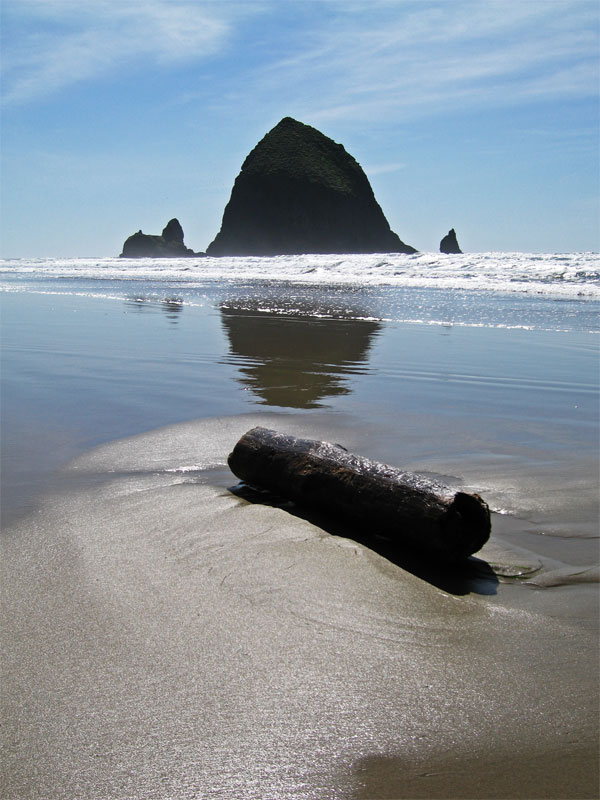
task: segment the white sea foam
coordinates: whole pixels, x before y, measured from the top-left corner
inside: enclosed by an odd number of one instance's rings
[[[80,259],[12,259],[0,261],[0,287],[7,290],[15,279],[24,278],[46,280],[57,278],[81,278],[89,280],[145,282],[172,284],[193,288],[218,281],[234,284],[256,281],[274,281],[308,285],[383,286],[455,289],[544,296],[567,299],[600,299],[600,256],[596,253],[531,254],[519,253],[475,253],[460,255],[444,255],[437,253],[418,253],[413,255],[391,254],[292,255],[269,257],[240,257],[165,259],[84,258]]]

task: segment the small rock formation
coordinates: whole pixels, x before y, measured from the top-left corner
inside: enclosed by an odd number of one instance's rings
[[[456,234],[454,229],[452,228],[446,236],[444,236],[440,243],[440,252],[448,254],[461,254],[462,252],[458,244]]]
[[[123,246],[123,251],[119,256],[125,258],[142,258],[146,257],[159,258],[171,258],[201,256],[205,254],[195,252],[184,245],[184,235],[183,230],[178,220],[173,218],[163,230],[161,235],[144,234],[141,230],[127,238]]]
[[[267,256],[283,254],[330,253],[417,252],[414,248],[406,244],[393,232],[375,198],[367,177],[358,163],[344,148],[315,129],[286,116],[257,145],[245,159],[224,212],[221,230],[207,249],[207,256]]]
[[[170,220],[162,232],[162,238],[169,243],[175,243],[183,245],[184,241],[184,232],[178,220],[175,218]]]

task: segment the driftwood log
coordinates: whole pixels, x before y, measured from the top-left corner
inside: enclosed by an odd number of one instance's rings
[[[491,526],[489,507],[478,495],[455,491],[420,476],[352,454],[340,445],[298,438],[257,426],[243,435],[228,458],[228,464],[233,473],[245,483],[292,500],[299,505],[323,512],[366,534],[380,536],[413,553],[443,561],[459,561],[478,551],[489,538]]]

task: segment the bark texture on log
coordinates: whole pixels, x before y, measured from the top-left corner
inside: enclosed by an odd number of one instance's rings
[[[420,476],[352,454],[340,445],[298,438],[257,426],[242,436],[229,456],[228,465],[235,475],[249,485],[271,491],[305,506],[328,514],[368,533],[387,538],[410,551],[434,558],[453,561],[463,560],[480,549],[489,537],[491,528],[489,507],[478,495],[455,491],[432,482]]]

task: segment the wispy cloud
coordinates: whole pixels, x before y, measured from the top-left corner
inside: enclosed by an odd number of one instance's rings
[[[222,47],[227,38],[230,26],[225,15],[216,4],[180,0],[45,0],[4,0],[3,82],[6,103],[26,102],[78,82],[105,75],[145,59],[160,65],[172,65],[209,56]]]
[[[366,173],[371,176],[375,175],[395,172],[406,168],[406,164],[401,162],[392,162],[394,163],[375,164],[364,167]]]
[[[284,85],[289,102],[314,122],[335,119],[368,119],[418,115],[435,111],[528,102],[536,98],[596,96],[598,84],[598,7],[592,0],[463,0],[437,2],[403,0],[385,3],[328,3],[334,12],[327,26],[303,31],[302,45],[288,57],[263,67],[254,78],[265,98],[278,95]]]
[[[161,69],[196,64],[220,53],[227,57],[207,82],[198,87],[198,72],[181,85],[180,101],[196,99],[199,91],[207,102],[242,112],[278,113],[283,108],[314,124],[335,119],[353,121],[402,119],[439,112],[530,102],[536,98],[595,97],[598,85],[598,9],[596,0],[140,0],[138,0],[3,0],[4,28],[3,54],[5,102],[22,103],[42,98],[76,83],[112,75],[123,75],[141,65]],[[205,86],[215,86],[211,97]]]

